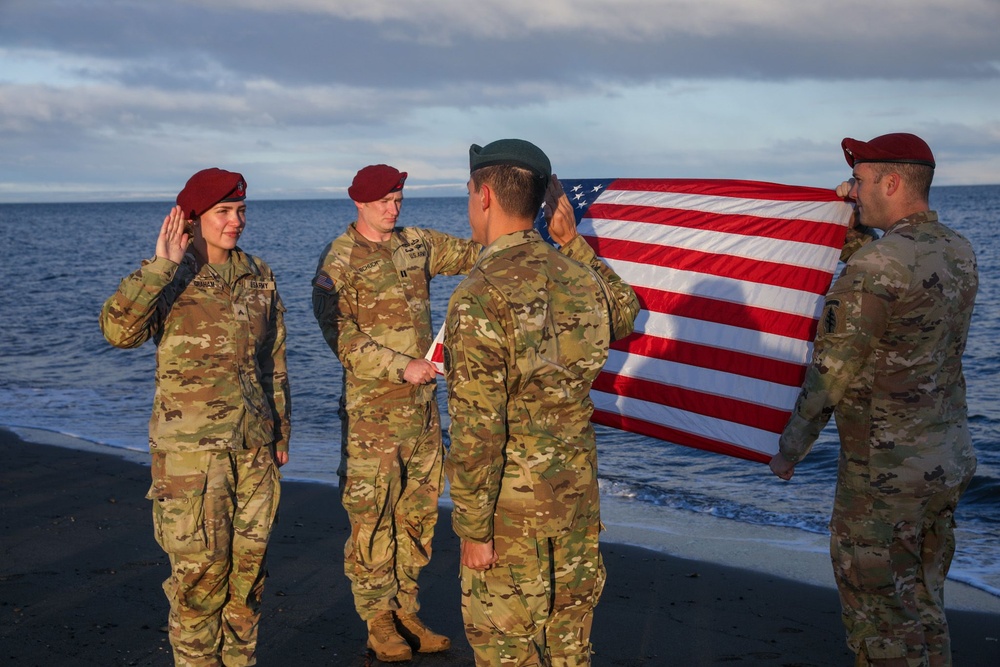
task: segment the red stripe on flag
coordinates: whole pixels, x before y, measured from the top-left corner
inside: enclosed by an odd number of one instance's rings
[[[786,185],[756,181],[739,181],[720,179],[616,179],[608,186],[607,191],[627,190],[643,192],[672,192],[712,196],[779,201],[843,201],[830,189]]]
[[[704,211],[594,202],[587,211],[585,218],[679,227],[724,233],[784,240],[836,248],[842,245],[843,228],[834,224],[795,220],[778,220],[771,218],[748,215],[729,215]]]
[[[815,336],[816,322],[814,318],[700,296],[665,291],[633,285],[641,306],[645,310],[747,329],[811,342]]]
[[[779,434],[787,423],[790,411],[777,409],[736,399],[724,397],[638,378],[634,378],[603,371],[591,386],[595,390],[667,406],[692,413],[736,423]]]
[[[732,350],[649,335],[633,334],[626,338],[612,343],[611,348],[628,354],[635,354],[645,357],[693,366],[792,387],[800,386],[805,374],[805,365],[762,357]]]
[[[671,443],[723,454],[738,458],[763,463],[770,462],[771,455],[744,448],[725,442],[705,437],[624,415],[599,410],[595,410],[592,417],[594,423],[626,431],[633,432],[663,440]]]
[[[680,270],[750,282],[784,287],[793,286],[797,289],[817,294],[825,294],[831,283],[831,273],[827,271],[793,266],[786,264],[678,248],[589,236],[584,237],[599,256],[605,259],[618,260]]]

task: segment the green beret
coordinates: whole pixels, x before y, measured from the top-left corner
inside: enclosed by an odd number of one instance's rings
[[[527,169],[542,179],[548,180],[551,176],[552,171],[549,159],[541,149],[528,141],[517,139],[502,139],[490,143],[483,147],[473,144],[470,148],[470,172],[482,168],[497,165],[513,165]]]

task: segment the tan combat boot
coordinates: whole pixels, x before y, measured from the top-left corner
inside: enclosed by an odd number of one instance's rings
[[[385,611],[368,621],[368,635],[367,646],[374,651],[379,660],[385,662],[398,662],[412,660],[412,651],[410,647],[396,629],[392,612]]]
[[[418,649],[419,653],[432,653],[444,651],[450,649],[450,639],[444,635],[438,634],[427,628],[415,614],[408,614],[397,612],[396,617],[401,627],[400,631],[403,637]]]

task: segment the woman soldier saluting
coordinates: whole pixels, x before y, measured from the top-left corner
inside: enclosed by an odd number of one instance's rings
[[[121,281],[118,291],[105,302],[99,320],[108,342],[120,348],[136,348],[152,337],[157,347],[155,400],[149,430],[149,446],[152,457],[152,483],[147,497],[152,500],[155,537],[169,557],[172,572],[162,586],[170,602],[169,634],[176,665],[254,665],[265,571],[265,552],[280,495],[278,467],[288,461],[290,402],[286,369],[284,311],[270,268],[259,258],[244,253],[236,244],[246,224],[245,182],[241,174],[213,168],[200,171],[190,178],[161,226],[154,257]]]

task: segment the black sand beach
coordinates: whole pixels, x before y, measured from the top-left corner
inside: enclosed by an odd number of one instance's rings
[[[167,604],[159,585],[167,574],[167,559],[152,538],[149,502],[143,499],[149,483],[149,469],[115,456],[23,442],[11,432],[0,429],[0,452],[8,462],[0,473],[0,662],[16,666],[171,665],[170,650],[164,631]],[[852,657],[844,645],[836,591],[744,570],[686,560],[634,547],[604,543],[609,580],[596,614],[593,636],[595,666],[713,665],[718,664],[804,666],[851,665]],[[356,666],[379,664],[365,649],[365,628],[355,614],[341,559],[348,525],[334,488],[320,484],[284,483],[280,519],[272,539],[258,664]],[[459,606],[458,551],[447,511],[442,511],[433,559],[422,578],[422,615],[434,628],[451,636],[455,646],[448,653],[416,657],[408,664],[432,666],[472,665],[472,656],[463,636]],[[954,610],[950,614],[956,667],[1000,666],[1000,614]]]

